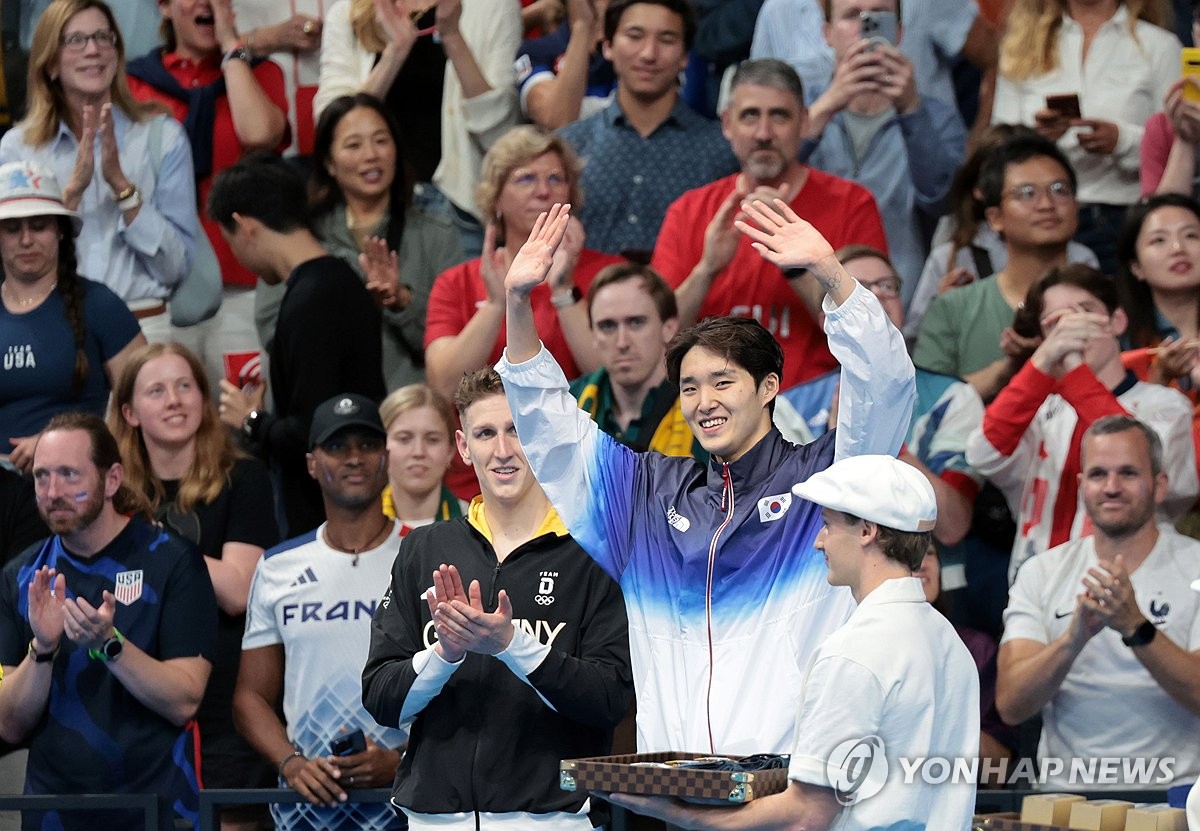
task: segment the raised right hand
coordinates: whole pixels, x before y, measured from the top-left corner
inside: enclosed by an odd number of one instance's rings
[[[97,130],[98,114],[95,105],[85,104],[82,109],[82,126],[75,164],[69,177],[63,188],[63,202],[68,209],[76,210],[85,191],[92,181],[95,169],[95,160],[94,143]]]
[[[51,651],[57,647],[64,633],[66,588],[64,575],[47,566],[42,566],[35,574],[28,587],[28,619],[40,652]]]

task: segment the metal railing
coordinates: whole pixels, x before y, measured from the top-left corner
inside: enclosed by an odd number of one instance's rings
[[[138,810],[144,814],[146,831],[157,831],[159,819],[158,797],[154,794],[131,793],[124,794],[27,795],[0,793],[0,811],[31,810],[79,811]],[[198,831],[219,831],[219,809],[223,807],[304,802],[305,798],[293,789],[263,788],[259,789],[205,789],[199,793]],[[977,794],[976,813],[1020,812],[1024,796],[1046,792],[1029,790],[981,790]],[[1166,803],[1166,790],[1112,791],[1089,791],[1071,789],[1090,798],[1122,799],[1134,802]],[[348,792],[349,801],[359,803],[387,803],[390,799],[391,789],[354,789]],[[621,809],[614,807],[612,827],[624,827],[625,818]]]
[[[39,810],[65,812],[77,811],[96,812],[112,810],[137,810],[143,812],[145,819],[145,828],[149,831],[157,831],[159,824],[159,804],[157,795],[153,793],[131,793],[127,794],[90,794],[44,795],[0,794],[0,811],[28,810],[33,811]]]

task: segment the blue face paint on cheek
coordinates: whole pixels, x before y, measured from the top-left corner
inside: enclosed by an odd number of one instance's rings
[[[74,494],[73,496],[74,502],[81,503],[87,500],[89,496],[89,492],[85,491],[81,491]]]

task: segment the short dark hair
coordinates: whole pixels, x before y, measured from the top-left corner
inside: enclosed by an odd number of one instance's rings
[[[1117,287],[1121,304],[1130,319],[1129,339],[1131,347],[1138,348],[1156,345],[1159,340],[1155,306],[1151,289],[1147,282],[1138,278],[1133,274],[1132,267],[1137,261],[1137,242],[1144,225],[1149,216],[1160,208],[1175,207],[1185,209],[1200,220],[1200,203],[1189,196],[1175,193],[1165,193],[1156,195],[1129,208],[1123,225],[1117,239],[1116,251],[1118,264]],[[1200,303],[1195,303],[1195,310],[1200,316]]]
[[[454,397],[454,404],[461,420],[468,408],[481,399],[495,395],[503,396],[505,392],[502,379],[492,366],[481,368],[469,373],[464,374],[456,390]]]
[[[1101,272],[1089,266],[1079,263],[1072,263],[1067,265],[1053,268],[1049,271],[1029,289],[1022,308],[1017,311],[1029,321],[1036,321],[1040,330],[1040,322],[1043,316],[1045,292],[1052,287],[1062,285],[1073,286],[1089,293],[1102,302],[1110,315],[1120,307],[1115,284]]]
[[[608,265],[596,275],[589,287],[586,297],[589,325],[593,324],[592,313],[592,305],[597,294],[606,287],[629,280],[639,279],[641,287],[652,299],[662,322],[679,317],[675,294],[658,272],[648,265],[630,262]]]
[[[690,51],[695,40],[697,25],[692,4],[686,0],[612,0],[606,11],[604,21],[604,39],[610,43],[614,38],[622,17],[626,10],[633,5],[641,4],[661,6],[678,15],[682,20],[684,45]]]
[[[103,477],[115,464],[121,464],[122,460],[117,442],[103,420],[94,414],[80,411],[67,411],[53,416],[39,434],[39,438],[51,432],[81,431],[88,436],[90,445],[89,459]],[[112,500],[114,509],[123,514],[139,514],[146,518],[151,516],[148,499],[123,480]]]
[[[802,80],[794,68],[785,62],[777,59],[765,58],[742,61],[734,72],[730,84],[731,91],[742,85],[754,85],[778,89],[793,95],[803,111],[805,107],[805,94]]]
[[[1149,452],[1149,459],[1152,473],[1155,477],[1164,470],[1162,441],[1158,434],[1143,422],[1128,415],[1110,415],[1101,418],[1091,424],[1083,435],[1080,449],[1082,466],[1083,449],[1090,438],[1105,435],[1113,435],[1129,431],[1138,431],[1145,437]]]
[[[920,568],[922,562],[931,545],[932,531],[910,532],[896,529],[871,521],[876,525],[878,544],[887,557],[904,565],[914,571]],[[855,524],[864,520],[860,517],[843,511],[836,511],[843,516],[848,524]]]
[[[784,357],[781,346],[771,333],[753,318],[718,317],[707,319],[677,334],[667,346],[666,358],[668,377],[673,386],[679,387],[682,360],[693,348],[700,347],[722,356],[743,368],[751,375],[757,388],[773,372],[782,382]],[[770,413],[774,411],[775,398],[768,405]]]
[[[214,179],[207,202],[207,213],[228,230],[234,229],[233,213],[259,220],[269,229],[282,233],[309,228],[305,182],[293,166],[269,151],[260,151],[248,155],[218,174]]]
[[[1003,199],[1005,174],[1009,166],[1022,163],[1033,158],[1046,157],[1058,163],[1066,172],[1073,192],[1078,189],[1075,171],[1067,158],[1055,143],[1039,135],[1019,134],[1006,139],[988,153],[981,164],[977,185],[981,195],[981,201],[985,208],[998,206]]]

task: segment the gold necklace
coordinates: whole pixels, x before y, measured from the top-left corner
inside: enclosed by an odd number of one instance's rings
[[[21,308],[27,308],[37,305],[45,301],[56,288],[56,284],[51,284],[50,288],[39,296],[23,299],[19,299],[14,297],[11,289],[7,281],[0,282],[0,294],[3,294],[7,302]]]

